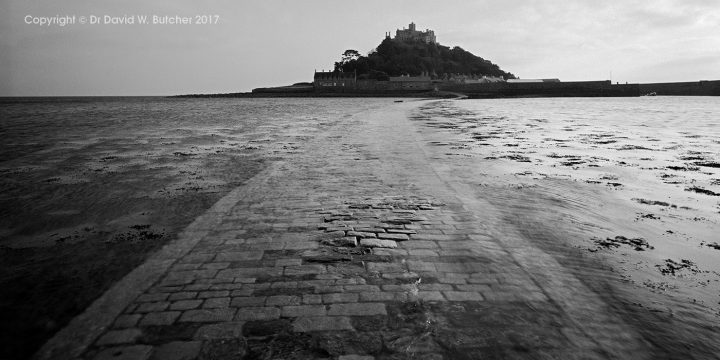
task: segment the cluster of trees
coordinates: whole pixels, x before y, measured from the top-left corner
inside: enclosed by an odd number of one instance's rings
[[[503,71],[500,67],[457,46],[452,48],[438,44],[430,44],[420,41],[403,41],[386,38],[378,47],[366,56],[362,56],[358,51],[350,49],[344,52],[340,61],[335,63],[335,71],[342,72],[357,72],[359,78],[366,78],[382,80],[387,80],[388,76],[395,76],[406,75],[417,76],[423,72],[427,72],[435,76],[457,73],[466,74],[473,74],[502,77],[506,79],[517,78],[511,73]]]

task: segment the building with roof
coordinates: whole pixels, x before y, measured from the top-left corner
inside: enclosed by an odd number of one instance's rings
[[[416,30],[416,25],[412,22],[411,22],[408,29],[403,28],[402,30],[398,29],[397,28],[396,33],[395,40],[408,41],[422,41],[426,43],[436,43],[436,37],[433,30],[426,29],[425,31],[420,31]],[[385,35],[389,38],[389,33]]]
[[[347,73],[332,71],[327,72],[323,71],[319,72],[315,71],[313,80],[313,84],[316,90],[323,91],[347,91],[355,89],[356,86],[357,76],[355,72]]]

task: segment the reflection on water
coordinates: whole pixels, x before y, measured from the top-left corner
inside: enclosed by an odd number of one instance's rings
[[[541,227],[596,256],[605,258],[622,271],[628,280],[662,292],[671,292],[701,302],[717,311],[720,307],[720,187],[720,121],[714,114],[720,113],[720,102],[710,97],[654,97],[650,98],[578,98],[445,101],[429,103],[413,114],[413,119],[423,121],[429,126],[447,130],[455,134],[452,141],[430,144],[444,147],[448,157],[475,157],[485,176],[480,180],[486,189],[481,195],[505,211],[508,221],[520,222],[519,227]]]
[[[350,115],[386,105],[389,100],[327,99],[215,99],[101,98],[58,98],[0,99],[0,269],[0,358],[29,358],[37,348],[112,285],[176,235],[225,195],[261,171],[268,162],[305,149],[307,140]]]
[[[148,208],[158,207],[157,216],[165,219],[194,212],[173,209],[200,209],[241,182],[258,169],[263,159],[299,150],[307,139],[339,118],[386,104],[385,100],[327,99],[182,99],[151,97],[130,97],[112,98],[0,98],[0,175],[0,246],[21,247],[50,246],[70,238],[77,242],[93,234],[113,233],[118,221],[143,224],[150,221]]]

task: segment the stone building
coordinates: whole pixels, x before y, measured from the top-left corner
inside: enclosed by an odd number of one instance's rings
[[[420,31],[416,30],[416,25],[411,22],[408,29],[396,29],[396,35],[395,39],[403,41],[422,41],[426,43],[436,43],[436,37],[433,30],[426,29],[425,31]]]
[[[429,78],[424,79],[410,78],[412,79],[392,80],[388,81],[388,84],[391,89],[402,90],[420,90],[427,91],[433,89],[432,82]]]
[[[432,82],[431,78],[427,72],[423,72],[420,76],[411,76],[405,75],[394,77],[389,77],[389,83],[392,88],[399,89],[427,90],[432,89]]]
[[[353,90],[356,86],[357,77],[355,72],[348,73],[329,71],[327,72],[323,71],[319,72],[315,71],[313,85],[315,89],[321,91],[326,90],[338,92],[337,91]]]

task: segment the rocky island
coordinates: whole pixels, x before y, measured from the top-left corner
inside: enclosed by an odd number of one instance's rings
[[[418,97],[438,97],[461,96],[472,98],[528,97],[621,97],[651,95],[693,95],[720,96],[720,81],[710,81],[640,84],[614,84],[609,80],[563,82],[558,79],[521,79],[509,72],[504,71],[497,65],[458,46],[450,47],[439,44],[433,30],[417,31],[415,23],[410,23],[408,29],[398,29],[394,38],[388,31],[380,44],[365,56],[353,49],[344,50],[341,58],[330,71],[314,71],[313,82],[303,82],[287,86],[255,88],[251,93],[237,93],[202,95],[183,95],[183,97]]]

